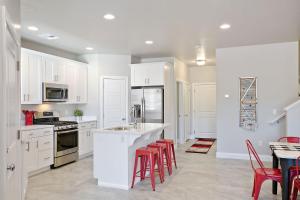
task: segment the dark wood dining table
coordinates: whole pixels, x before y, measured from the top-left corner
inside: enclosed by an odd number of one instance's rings
[[[300,155],[300,144],[296,143],[273,142],[269,143],[269,144],[272,151],[273,161],[273,168],[279,168],[279,162],[281,167],[282,175],[282,200],[289,200],[289,189],[291,186],[289,182],[289,168],[296,165],[296,161],[297,159]],[[277,194],[277,182],[273,181],[272,186],[272,190],[273,194]]]

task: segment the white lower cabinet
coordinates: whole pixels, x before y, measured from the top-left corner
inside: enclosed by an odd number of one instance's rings
[[[83,156],[88,155],[92,154],[93,150],[93,135],[91,130],[97,126],[97,124],[94,120],[94,122],[89,122],[79,123],[79,157],[85,157]]]
[[[53,164],[54,155],[53,154],[53,129],[49,128],[45,128],[47,129],[42,129],[30,130],[22,131],[23,156],[23,166],[27,174],[28,173],[29,173],[49,166]]]
[[[25,130],[21,131],[23,155],[22,158],[23,174],[22,183],[23,193],[25,197],[28,180],[28,176],[32,173],[40,170],[44,168],[52,165],[54,160],[54,156],[53,151],[54,151],[53,144],[53,128],[39,128],[41,129]]]

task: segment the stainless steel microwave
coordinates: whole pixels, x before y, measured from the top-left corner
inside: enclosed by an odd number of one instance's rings
[[[68,85],[51,83],[43,83],[43,102],[66,102],[68,99]]]

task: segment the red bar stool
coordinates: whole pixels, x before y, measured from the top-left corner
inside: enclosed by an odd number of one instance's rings
[[[168,169],[169,175],[172,173],[170,173],[171,171],[170,172],[171,165],[171,161],[169,156],[169,152],[167,150],[167,145],[163,143],[152,143],[148,145],[148,147],[157,149],[159,151],[159,155],[161,163],[161,173],[163,181],[164,181],[165,174],[164,173],[164,166],[166,165]]]
[[[148,163],[149,161],[150,168],[149,166],[150,173],[151,183],[153,191],[155,191],[155,172],[154,174],[155,168],[156,163],[157,165],[159,170],[158,171],[160,178],[161,183],[163,182],[161,172],[161,163],[158,150],[154,148],[144,147],[143,147],[136,150],[135,160],[134,167],[132,183],[131,188],[133,188],[137,174],[138,173],[137,170],[138,159],[141,158],[140,174],[141,180],[144,180],[146,178],[145,176]]]
[[[171,139],[160,139],[162,140],[157,140],[156,143],[163,143],[167,145],[167,149],[168,149],[171,160],[172,161],[173,159],[175,166],[176,170],[177,168],[176,158],[175,154],[174,141]]]

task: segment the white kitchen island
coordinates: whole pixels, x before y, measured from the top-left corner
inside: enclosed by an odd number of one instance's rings
[[[161,137],[162,132],[167,125],[159,123],[140,123],[135,127],[131,125],[119,127],[115,127],[104,129],[93,129],[94,137],[94,163],[93,161],[94,169],[94,176],[98,181],[98,185],[100,186],[123,189],[127,190],[131,187],[131,183],[133,171],[135,152],[136,149],[147,145],[155,141]],[[136,182],[140,181],[136,178]]]

